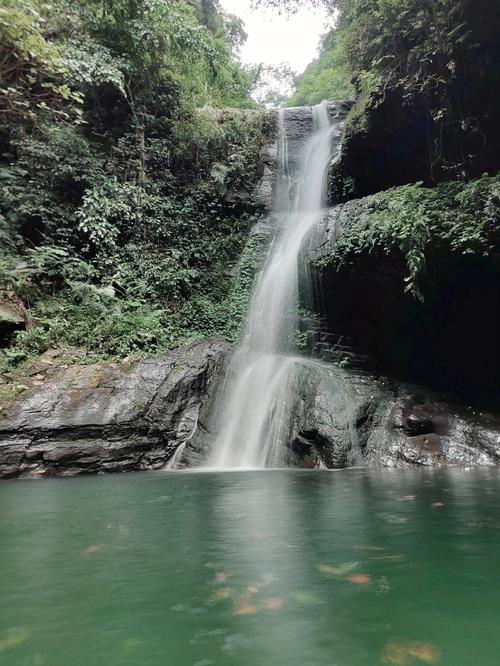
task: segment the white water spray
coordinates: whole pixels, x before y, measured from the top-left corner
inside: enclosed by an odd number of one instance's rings
[[[291,169],[289,162],[289,141],[287,133],[287,110],[281,110],[279,116],[279,161],[275,197],[275,210],[281,224],[255,288],[242,341],[232,357],[225,382],[217,402],[224,407],[219,430],[208,465],[217,468],[277,467],[284,464],[292,412],[296,399],[296,378],[297,358],[293,351],[293,336],[297,326],[299,255],[304,239],[319,220],[322,208],[327,167],[332,157],[340,152],[340,123],[330,123],[327,103],[312,108],[313,130],[298,161],[298,169]]]

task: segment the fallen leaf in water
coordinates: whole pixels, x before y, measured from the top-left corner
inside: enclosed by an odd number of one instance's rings
[[[232,596],[233,589],[229,587],[221,588],[214,591],[209,600],[212,604],[220,601],[226,600]]]
[[[280,610],[283,606],[283,600],[279,598],[273,598],[264,602],[262,607],[267,610],[271,610],[273,611]]]
[[[444,506],[444,502],[438,501],[434,501],[436,502],[432,502],[431,505],[432,508],[439,508]]]
[[[318,564],[317,568],[321,573],[331,575],[338,577],[344,576],[359,567],[359,562],[354,561],[352,562],[347,562],[337,566],[333,566],[325,564]]]
[[[397,561],[404,560],[405,556],[404,554],[396,554],[394,555],[387,555],[381,556],[371,557],[367,558],[373,561]]]
[[[411,643],[388,643],[380,660],[384,663],[394,664],[400,666],[404,666],[414,659],[424,663],[435,664],[441,660],[441,650],[431,643],[425,643],[413,642]]]
[[[0,651],[1,653],[9,648],[14,647],[23,643],[29,638],[30,634],[26,629],[20,628],[14,628],[9,630],[5,636],[0,640]]]
[[[354,584],[361,585],[367,585],[371,583],[371,576],[367,574],[352,574],[348,576],[346,576],[346,580]]]
[[[408,519],[405,517],[397,515],[391,514],[389,514],[384,516],[385,521],[390,524],[401,524],[406,523]]]
[[[228,578],[232,576],[232,574],[230,574],[223,572],[217,572],[215,576],[215,582],[217,583],[221,583],[226,582]]]
[[[321,603],[321,601],[313,595],[307,592],[303,591],[299,591],[293,596],[298,602],[309,605],[316,605]]]
[[[85,556],[94,554],[102,550],[103,546],[100,544],[92,544],[86,549],[81,554]]]
[[[251,594],[253,595],[258,593],[259,592],[259,588],[256,586],[255,586],[252,585],[247,587],[247,591]]]
[[[372,552],[382,551],[386,549],[378,546],[374,546],[361,544],[359,545],[353,545],[353,549]]]
[[[381,662],[384,663],[393,664],[399,666],[406,666],[410,659],[407,646],[399,643],[389,643],[385,648],[381,658]]]
[[[427,663],[433,664],[438,663],[441,659],[441,651],[436,646],[431,643],[415,643],[409,646],[409,654],[422,662]]]
[[[233,612],[233,615],[241,616],[245,615],[249,615],[253,614],[257,612],[257,607],[251,604],[244,604],[246,605],[241,605],[237,606]]]

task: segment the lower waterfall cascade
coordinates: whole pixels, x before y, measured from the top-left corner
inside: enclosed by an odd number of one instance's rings
[[[298,355],[294,348],[293,337],[298,325],[299,263],[301,249],[308,234],[320,220],[324,203],[328,165],[340,157],[341,135],[344,116],[333,104],[324,102],[309,109],[308,131],[295,134],[289,126],[289,109],[280,109],[278,119],[278,162],[274,192],[274,203],[270,221],[274,226],[274,237],[262,270],[257,278],[241,342],[234,351],[215,402],[214,427],[216,434],[207,466],[214,468],[271,468],[285,466],[292,411],[298,398],[297,369],[305,364],[316,362]]]

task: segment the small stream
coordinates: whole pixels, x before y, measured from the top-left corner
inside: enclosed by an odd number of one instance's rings
[[[500,614],[500,473],[498,469],[389,470],[209,472],[169,472],[32,481],[8,481],[0,485],[0,593],[0,663],[9,666],[371,666],[382,664],[465,666],[497,666],[500,647],[498,621]]]

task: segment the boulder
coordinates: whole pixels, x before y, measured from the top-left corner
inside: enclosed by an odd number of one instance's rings
[[[369,373],[343,369],[334,364],[296,356],[294,403],[288,438],[286,464],[291,467],[336,469],[354,466],[383,467],[437,466],[446,465],[491,465],[500,463],[500,417],[468,408],[427,389],[374,376]],[[211,408],[208,402],[201,412],[197,433],[187,444],[179,461],[180,466],[186,467],[203,465],[213,444],[217,426],[210,417]]]
[[[135,362],[104,365],[75,366],[58,370],[40,386],[20,399],[0,422],[0,477],[13,477],[57,475],[67,476],[85,473],[159,469],[165,467],[178,448],[188,440],[197,428],[199,412],[214,373],[229,346],[221,339],[209,339],[186,348],[180,348],[167,355]]]
[[[292,449],[300,442],[302,448],[296,464],[303,466],[321,466],[329,468],[340,468],[358,465],[362,466],[393,467],[453,465],[486,465],[500,463],[500,417],[472,410],[425,389],[374,377],[366,373],[344,370],[332,364],[304,361],[302,373],[302,396],[290,438]]]

